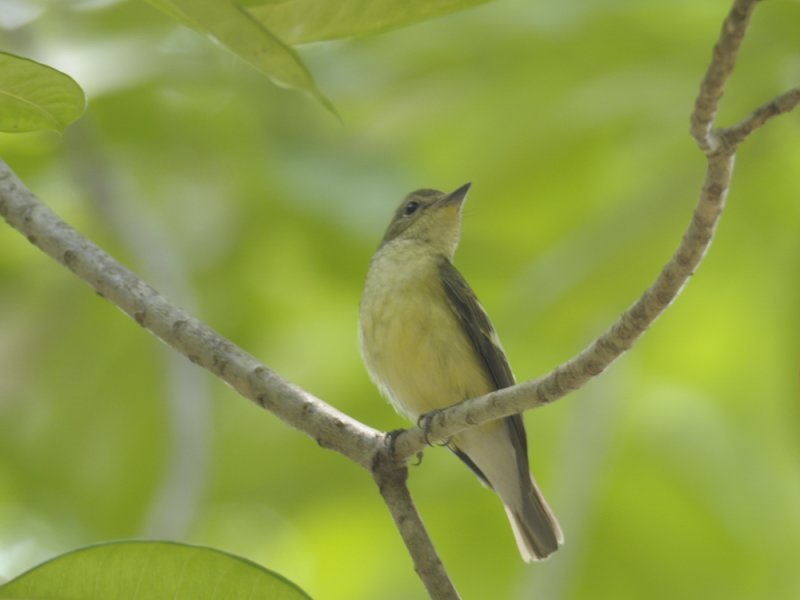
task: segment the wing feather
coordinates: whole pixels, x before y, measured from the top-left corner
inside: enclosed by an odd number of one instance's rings
[[[515,385],[515,380],[511,368],[487,313],[483,308],[474,292],[449,259],[444,258],[439,267],[440,277],[451,308],[458,319],[464,332],[470,340],[480,361],[497,389]],[[527,439],[521,414],[505,418],[514,445],[517,449],[518,463],[521,473],[528,477]],[[475,470],[474,464],[469,466]]]

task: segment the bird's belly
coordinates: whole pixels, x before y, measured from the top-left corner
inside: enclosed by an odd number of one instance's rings
[[[366,361],[371,374],[397,410],[413,421],[421,415],[488,392],[491,388],[473,347],[443,295],[432,295],[430,290],[417,290],[405,288],[401,294],[387,294],[373,314],[372,323],[362,329],[362,341]]]

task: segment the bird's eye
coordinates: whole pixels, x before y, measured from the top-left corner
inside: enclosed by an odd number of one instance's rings
[[[403,214],[406,216],[409,216],[416,212],[419,207],[419,203],[416,201],[411,201],[406,204]]]

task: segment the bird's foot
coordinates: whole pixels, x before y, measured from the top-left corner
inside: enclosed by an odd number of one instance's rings
[[[394,456],[395,450],[395,446],[397,437],[406,430],[402,429],[396,429],[390,431],[386,433],[385,442],[386,445],[390,454]]]
[[[406,432],[406,429],[398,429],[387,432],[385,440],[386,445],[390,454],[394,456],[395,450],[395,446],[397,437],[401,434]],[[423,451],[416,452],[416,462],[412,463],[411,462],[412,466],[417,466],[422,463],[423,455]]]
[[[442,410],[435,409],[420,416],[417,421],[417,426],[423,431],[423,438],[427,446],[433,446],[434,444],[429,440],[430,428],[432,421]],[[449,446],[452,438],[449,438],[443,442],[439,442],[435,445],[444,446]]]

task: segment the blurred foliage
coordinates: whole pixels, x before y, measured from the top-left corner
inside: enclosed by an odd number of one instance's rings
[[[343,125],[302,96],[276,88],[235,58],[140,2],[7,2],[1,48],[51,65],[73,76],[90,96],[89,112],[62,137],[47,133],[0,136],[0,153],[37,194],[62,216],[178,302],[288,378],[370,425],[388,430],[404,425],[372,387],[357,355],[357,305],[367,264],[397,201],[417,187],[448,189],[473,181],[457,263],[491,313],[519,379],[536,377],[582,348],[651,282],[680,239],[702,182],[704,160],[687,133],[692,102],[729,3],[613,1],[604,3],[500,1],[381,35],[305,46],[298,51],[342,115]],[[411,488],[446,565],[465,598],[800,598],[796,558],[800,552],[800,354],[799,116],[793,113],[770,124],[742,146],[727,209],[706,261],[680,297],[630,354],[581,392],[527,416],[533,468],[566,532],[565,548],[543,565],[522,564],[498,501],[443,449],[431,449],[411,475]],[[12,577],[44,559],[84,544],[137,536],[164,537],[221,548],[282,573],[315,597],[333,599],[417,599],[425,593],[369,477],[178,358],[9,228],[0,232],[0,577]],[[721,108],[721,124],[728,124],[800,80],[798,2],[761,3]]]

